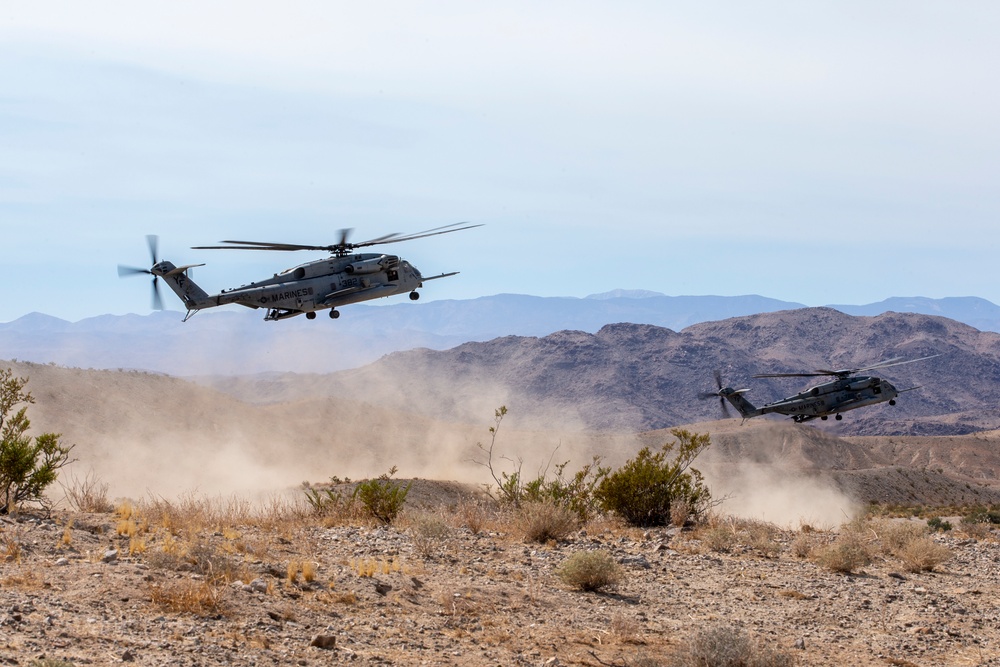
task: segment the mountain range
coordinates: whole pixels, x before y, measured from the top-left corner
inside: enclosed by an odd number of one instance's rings
[[[521,428],[623,432],[646,431],[722,418],[720,399],[699,400],[698,394],[715,390],[713,376],[717,371],[728,386],[750,389],[745,397],[760,405],[800,392],[810,383],[804,378],[753,378],[756,374],[813,372],[816,368],[860,369],[890,358],[916,359],[937,355],[922,362],[883,369],[878,372],[905,391],[894,406],[883,404],[846,413],[843,422],[812,423],[842,435],[950,435],[1000,427],[1000,334],[982,331],[947,318],[909,313],[887,313],[874,317],[848,315],[830,308],[806,308],[725,319],[692,325],[679,332],[651,325],[626,323],[606,325],[594,333],[565,330],[542,337],[506,336],[483,342],[469,342],[444,351],[417,349],[393,353],[363,367],[326,374],[279,374],[206,378],[202,381],[245,401],[265,404],[334,396],[450,422],[481,423],[501,404],[511,409],[511,422]]]
[[[325,373],[363,366],[393,352],[419,348],[444,350],[472,341],[482,342],[505,336],[542,337],[565,330],[595,333],[607,324],[626,323],[652,325],[678,332],[700,323],[750,315],[802,309],[804,305],[757,296],[671,296],[640,290],[616,290],[583,298],[503,294],[472,299],[379,305],[359,304],[346,308],[340,320],[297,318],[276,323],[262,323],[260,312],[240,309],[201,312],[185,324],[182,313],[167,310],[147,315],[106,315],[70,322],[36,312],[0,326],[0,358],[100,369],[138,369],[181,376],[206,375],[241,375],[271,372]],[[974,296],[933,299],[922,297],[896,297],[877,303],[857,306],[835,305],[830,307],[849,315],[875,316],[886,312],[912,313],[945,317],[985,331],[1000,332],[1000,306]]]

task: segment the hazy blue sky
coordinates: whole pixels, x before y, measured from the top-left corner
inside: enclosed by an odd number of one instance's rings
[[[993,2],[279,2],[73,2],[6,3],[0,21],[0,323],[36,310],[71,320],[107,313],[149,312],[148,287],[140,280],[118,280],[116,264],[148,265],[144,234],[160,234],[162,256],[177,263],[208,262],[194,276],[209,292],[239,285],[322,255],[194,251],[188,248],[229,238],[314,244],[335,243],[340,227],[355,227],[354,240],[466,221],[487,224],[483,228],[386,247],[410,260],[426,274],[459,269],[461,276],[428,284],[423,298],[468,298],[505,292],[579,297],[616,288],[641,288],[674,295],[757,294],[814,305],[879,301],[890,296],[980,296],[1000,303],[1000,262],[996,257],[1000,208],[1000,5]]]

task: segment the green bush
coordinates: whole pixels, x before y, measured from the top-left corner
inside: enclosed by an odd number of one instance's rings
[[[34,403],[34,399],[24,388],[29,379],[14,377],[12,369],[0,370],[0,511],[6,512],[25,502],[36,502],[45,505],[44,492],[58,478],[58,470],[70,462],[69,457],[72,446],[64,447],[59,444],[60,434],[44,433],[33,438],[27,435],[31,421],[26,417],[27,407],[23,407],[15,413],[11,414],[16,405],[23,403]]]
[[[671,433],[676,441],[666,443],[656,452],[645,446],[621,468],[605,476],[594,491],[594,495],[604,509],[614,512],[634,526],[661,526],[671,523],[671,507],[674,502],[685,502],[690,509],[691,515],[696,517],[704,512],[712,499],[699,471],[690,467],[696,457],[711,444],[708,434],[695,434],[682,429],[674,429]]]
[[[358,484],[355,489],[352,498],[357,501],[375,518],[385,524],[391,524],[403,507],[407,495],[412,485],[412,481],[403,486],[398,482],[390,479],[398,470],[394,465],[388,472],[375,479],[367,480]]]
[[[941,519],[940,517],[933,517],[927,520],[927,525],[931,530],[940,531],[950,531],[953,527],[949,521]]]
[[[576,589],[584,591],[598,591],[605,588],[617,586],[622,577],[622,568],[609,553],[602,551],[586,551],[575,553],[560,566],[556,569],[555,573],[563,583]]]
[[[599,508],[593,492],[611,470],[600,466],[601,457],[595,455],[591,462],[583,467],[570,478],[565,477],[568,461],[555,465],[555,475],[550,477],[546,468],[532,479],[527,479],[522,471],[523,459],[514,460],[505,456],[499,456],[496,450],[498,433],[502,422],[508,411],[505,405],[495,410],[494,425],[489,428],[490,444],[477,443],[477,447],[485,454],[486,459],[476,462],[489,470],[496,485],[495,495],[491,485],[486,485],[486,491],[497,500],[517,507],[524,503],[540,503],[547,502],[568,508],[574,512],[582,523],[587,521]],[[514,469],[510,472],[498,470],[497,458],[513,463]]]

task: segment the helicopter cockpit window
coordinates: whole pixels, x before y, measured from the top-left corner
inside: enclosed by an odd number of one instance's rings
[[[399,275],[397,270],[389,270],[387,273],[388,280],[391,281],[398,281],[399,279]]]

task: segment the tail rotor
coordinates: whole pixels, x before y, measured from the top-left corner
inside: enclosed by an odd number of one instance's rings
[[[713,373],[717,389],[715,392],[710,391],[702,392],[697,396],[702,399],[718,398],[721,411],[726,419],[731,417],[728,403],[723,392],[723,386],[721,372],[717,369]]]
[[[119,277],[130,277],[141,274],[152,275],[151,294],[151,307],[155,310],[163,310],[163,305],[161,296],[159,290],[158,276],[149,269],[127,266],[119,264],[117,268]],[[158,254],[158,236],[154,235],[147,235],[146,237],[151,259],[151,267],[155,267],[159,263]]]

